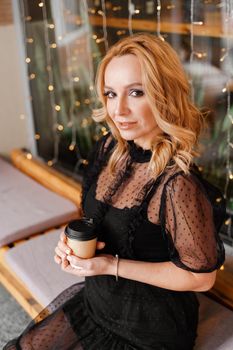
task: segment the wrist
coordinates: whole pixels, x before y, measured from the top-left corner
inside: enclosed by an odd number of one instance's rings
[[[116,280],[118,279],[119,262],[119,258],[118,255],[116,255],[111,257],[110,263],[108,267],[108,274],[114,276],[115,276]]]

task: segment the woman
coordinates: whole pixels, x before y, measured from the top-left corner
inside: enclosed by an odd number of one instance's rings
[[[94,219],[99,240],[96,257],[89,259],[81,259],[73,255],[67,244],[63,232],[55,250],[55,261],[68,273],[86,277],[84,289],[77,286],[78,292],[40,323],[30,326],[17,341],[18,347],[10,345],[4,349],[63,349],[112,350],[131,349],[160,350],[164,349],[185,350],[194,349],[198,319],[198,304],[194,291],[207,291],[213,286],[216,274],[224,259],[224,248],[216,232],[222,220],[217,208],[212,206],[204,183],[194,171],[192,161],[202,125],[202,116],[190,101],[188,82],[175,52],[165,41],[148,34],[138,34],[121,40],[111,48],[101,63],[97,75],[97,91],[104,108],[95,112],[95,121],[107,121],[111,132],[99,141],[90,160],[83,187],[83,212],[85,216]]]

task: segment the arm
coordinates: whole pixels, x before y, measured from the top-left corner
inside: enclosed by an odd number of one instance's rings
[[[216,272],[204,273],[194,273],[180,268],[171,262],[166,262],[156,263],[136,261],[132,260],[120,259],[118,266],[118,276],[129,279],[153,285],[162,288],[178,291],[205,291],[211,288],[215,282]],[[65,241],[65,236],[62,232],[61,238],[55,250],[56,251],[55,262],[61,265],[62,269],[66,272],[79,276],[111,275],[115,276],[117,272],[117,259],[110,255],[102,255],[89,259],[81,259],[71,254],[71,252]],[[98,242],[98,250],[104,247],[104,242]],[[78,267],[76,268],[72,267],[69,262],[74,266]]]

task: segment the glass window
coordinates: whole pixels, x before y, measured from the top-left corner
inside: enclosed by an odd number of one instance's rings
[[[202,138],[201,156],[197,161],[205,176],[222,189],[226,195],[229,215],[233,212],[233,166],[232,162],[233,132],[233,5],[231,0],[219,2],[214,0],[196,1],[149,0],[145,1],[133,0],[124,1],[110,0],[50,0],[38,2],[24,0],[20,3],[27,55],[28,72],[35,127],[35,137],[37,141],[38,154],[48,162],[62,170],[68,170],[73,174],[82,173],[82,165],[94,143],[107,129],[106,125],[95,124],[92,120],[92,108],[98,105],[94,89],[94,83],[97,66],[108,48],[121,38],[133,33],[145,31],[156,34],[169,42],[178,53],[192,85],[192,96],[197,105],[206,113],[207,128]],[[232,242],[230,225],[225,225],[224,229],[227,237]],[[230,215],[227,224],[231,221]]]

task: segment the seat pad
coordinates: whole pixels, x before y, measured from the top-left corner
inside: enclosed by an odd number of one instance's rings
[[[45,307],[63,291],[74,284],[84,281],[84,279],[67,273],[61,270],[60,266],[54,262],[54,250],[57,244],[62,229],[57,229],[30,239],[8,250],[5,254],[5,260],[12,270],[27,287],[31,294],[38,300],[41,305]]]
[[[70,201],[46,188],[28,176],[21,172],[8,162],[0,158],[0,242],[0,246],[11,243],[14,241],[30,236],[31,234],[40,232],[49,228],[57,226],[77,217],[78,214],[76,205]]]

